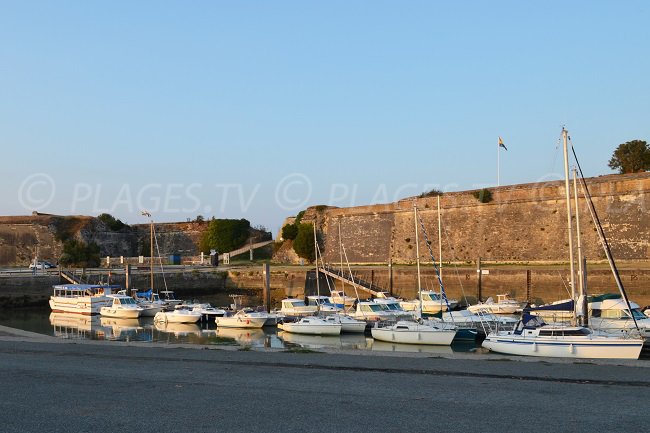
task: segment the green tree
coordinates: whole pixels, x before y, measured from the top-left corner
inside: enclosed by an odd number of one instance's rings
[[[86,244],[73,238],[64,242],[63,248],[63,252],[60,259],[60,263],[67,266],[90,267],[98,267],[100,264],[100,247],[95,243]]]
[[[312,261],[315,261],[315,248],[313,230],[313,224],[301,224],[298,225],[298,232],[293,244],[294,250],[299,257]]]
[[[646,141],[638,140],[634,140],[619,145],[614,152],[612,157],[609,162],[609,167],[614,170],[618,170],[620,174],[627,173],[633,173],[641,171],[646,171],[650,170],[650,147]]]
[[[200,244],[201,251],[208,254],[212,248],[222,253],[229,252],[241,247],[248,239],[250,235],[250,222],[245,219],[236,220],[232,219],[215,219],[210,221],[207,229],[202,238]]]
[[[298,226],[295,224],[286,224],[282,229],[282,238],[285,240],[295,240],[297,235],[298,235]]]
[[[97,218],[103,222],[110,230],[114,231],[118,231],[127,226],[120,220],[115,218],[111,215],[107,213],[101,213]]]

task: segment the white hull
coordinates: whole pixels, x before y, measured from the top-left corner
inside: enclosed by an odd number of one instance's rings
[[[101,307],[100,312],[101,316],[106,317],[124,319],[136,319],[141,316],[142,308],[117,308],[112,306],[110,307]]]
[[[217,317],[215,320],[216,325],[219,327],[236,328],[262,328],[264,325],[267,319],[266,317],[246,317],[232,316],[230,317]]]
[[[341,331],[341,325],[332,323],[321,323],[317,324],[294,322],[296,323],[284,323],[278,324],[278,328],[286,332],[310,335],[334,335],[332,336],[340,335]]]
[[[49,302],[50,307],[53,312],[64,313],[69,313],[89,315],[100,314],[101,307],[110,306],[112,302],[108,297],[76,297],[72,298],[68,297],[59,297],[51,296]]]
[[[162,311],[163,311],[163,307],[161,305],[149,304],[150,305],[144,304],[139,304],[139,306],[143,309],[140,315],[140,317],[155,317],[156,314]]]
[[[195,323],[199,321],[201,317],[200,313],[196,313],[188,311],[173,311],[169,312],[160,312],[156,314],[154,318],[154,322],[173,323]]]
[[[356,320],[346,316],[331,315],[324,318],[325,321],[329,323],[340,324],[341,326],[341,332],[350,333],[364,333],[367,326],[365,321]]]
[[[521,307],[517,304],[479,304],[475,305],[467,306],[467,310],[473,313],[477,313],[482,311],[493,314],[515,314],[521,311]]]
[[[397,325],[384,327],[375,327],[371,329],[372,337],[377,340],[394,343],[406,344],[439,345],[451,345],[456,334],[456,330],[447,330],[437,329],[424,325],[412,325],[407,329],[401,329],[399,321]]]
[[[442,303],[442,306],[439,302],[424,301],[422,304],[422,312],[429,314],[435,314],[441,311],[447,311],[447,305]],[[420,305],[419,301],[401,301],[400,305],[404,311],[419,311]],[[458,305],[456,301],[450,301],[449,306],[452,310]]]
[[[576,338],[530,337],[524,336],[489,334],[481,345],[486,348],[495,352],[514,355],[546,357],[571,358],[633,359],[638,359],[643,346],[642,340],[600,337],[596,336]]]

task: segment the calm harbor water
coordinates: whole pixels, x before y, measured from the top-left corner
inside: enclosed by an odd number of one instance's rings
[[[327,348],[372,351],[422,352],[442,355],[457,352],[472,353],[481,348],[470,341],[449,346],[429,346],[394,344],[375,341],[368,335],[360,334],[343,334],[339,336],[312,336],[287,333],[272,327],[256,329],[217,328],[213,321],[203,322],[196,324],[166,324],[154,323],[152,318],[128,319],[120,319],[51,312],[49,307],[34,309],[10,310],[0,311],[0,325],[2,325],[64,339],[86,339],[102,341],[137,341],[161,344],[231,345],[256,348],[266,347],[284,349],[302,348],[315,350]]]
[[[431,346],[398,344],[375,341],[367,334],[343,334],[339,336],[314,336],[286,333],[274,327],[266,327],[262,329],[249,329],[217,328],[213,320],[196,324],[168,324],[154,323],[153,318],[121,319],[61,313],[52,313],[49,307],[28,309],[0,310],[0,325],[6,326],[64,339],[84,339],[102,341],[136,341],[157,344],[231,345],[237,347],[292,349],[301,348],[314,350],[323,349],[341,349],[365,351],[413,352],[430,353],[434,355],[442,355],[460,352],[467,354],[476,353],[486,354],[478,343],[465,342],[455,343],[450,346]],[[644,350],[640,359],[650,360],[650,350]]]

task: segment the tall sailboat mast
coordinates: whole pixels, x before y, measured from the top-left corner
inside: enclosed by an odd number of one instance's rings
[[[418,217],[417,206],[414,202],[414,220],[415,234],[416,254],[417,276],[418,289],[419,309],[420,317],[422,317],[422,306],[421,283],[420,261],[419,244],[419,236]]]
[[[575,274],[574,252],[573,241],[573,234],[572,213],[569,170],[568,155],[568,132],[563,126],[562,131],[563,145],[565,180],[565,188],[567,212],[567,224],[569,248],[570,270],[571,293],[571,297],[574,302],[574,314],[575,312],[576,293]],[[574,315],[574,323],[575,321],[575,313]]]

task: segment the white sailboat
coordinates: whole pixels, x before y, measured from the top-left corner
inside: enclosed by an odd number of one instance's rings
[[[548,325],[539,317],[530,314],[526,309],[521,319],[513,331],[495,331],[488,334],[482,345],[491,351],[515,355],[579,358],[638,359],[643,346],[643,340],[638,338],[608,337],[594,334],[590,329],[582,326]],[[562,132],[564,147],[565,183],[571,276],[572,298],[576,300],[573,249],[573,230],[569,181],[568,152],[568,132],[563,128]],[[574,323],[576,319],[576,309],[574,305],[573,312]]]
[[[377,340],[389,342],[409,344],[438,345],[450,345],[456,335],[457,331],[455,327],[445,323],[437,324],[429,321],[424,322],[407,321],[403,320],[392,324],[377,322],[371,330],[372,337]],[[422,298],[419,249],[419,232],[417,210],[415,203],[414,205],[415,236],[416,250],[416,258],[418,281],[418,292],[420,301],[419,316],[422,317]]]

